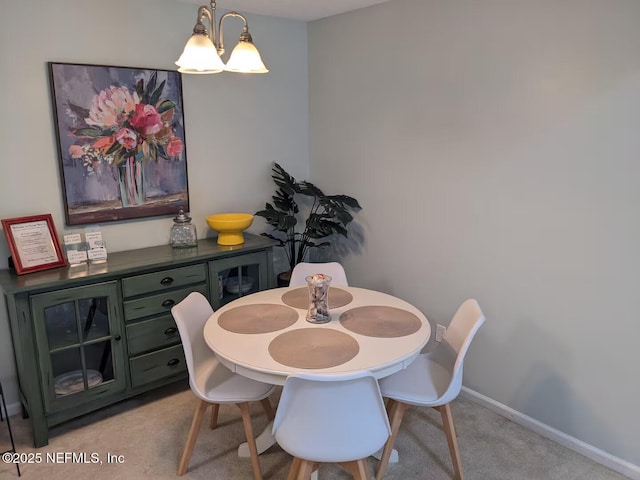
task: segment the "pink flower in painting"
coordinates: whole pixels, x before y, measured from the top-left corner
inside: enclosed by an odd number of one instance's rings
[[[112,86],[94,96],[89,112],[89,117],[85,119],[87,125],[97,126],[103,128],[107,128],[121,125],[124,119],[134,110],[139,101],[137,93],[131,94],[127,88],[123,86],[118,87]]]
[[[174,136],[175,137],[171,137],[167,144],[166,149],[168,155],[174,157],[179,157],[183,150],[183,143],[179,138]]]
[[[137,104],[130,121],[131,125],[139,132],[145,136],[152,135],[159,132],[163,125],[160,115],[154,106],[147,104]]]
[[[83,147],[80,145],[74,145],[76,144],[69,146],[69,152],[72,157],[77,159],[82,157],[84,153]]]
[[[128,128],[122,128],[116,133],[115,137],[116,141],[126,149],[131,149],[135,148],[138,142],[138,138],[136,133],[132,130]]]

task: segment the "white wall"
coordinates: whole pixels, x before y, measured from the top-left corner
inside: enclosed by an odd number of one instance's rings
[[[0,144],[2,148],[0,175],[0,219],[51,212],[59,234],[75,230],[65,226],[47,67],[48,61],[172,69],[194,26],[198,7],[170,0],[113,0],[106,2],[71,0],[48,2],[41,0],[3,0],[0,21],[0,57],[3,106],[0,110]],[[249,76],[227,73],[193,76],[183,75],[183,88],[191,213],[201,238],[209,233],[204,217],[215,212],[242,211],[252,213],[261,208],[272,193],[270,174],[271,164],[275,159],[300,176],[308,174],[308,154],[307,25],[302,22],[248,15],[251,32],[271,73]],[[168,243],[171,216],[100,225],[110,252]],[[17,384],[4,300],[0,300],[0,375],[10,404],[17,401]],[[229,20],[225,25],[225,46],[233,47],[241,30],[240,20]],[[4,235],[0,235],[0,268],[6,268],[8,251]],[[260,232],[264,228],[258,221],[250,230]]]
[[[458,305],[467,297],[477,297],[488,319],[476,338],[466,362],[464,385],[624,460],[640,466],[640,387],[637,353],[640,325],[637,303],[640,265],[640,187],[640,2],[628,0],[555,1],[493,0],[394,0],[388,3],[310,23],[309,40],[311,179],[329,193],[347,193],[357,198],[364,208],[359,217],[365,239],[364,248],[344,259],[351,283],[389,291],[415,304],[435,323],[447,324]]]

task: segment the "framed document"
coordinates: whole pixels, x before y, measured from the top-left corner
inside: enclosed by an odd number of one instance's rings
[[[2,225],[9,247],[17,275],[63,266],[66,264],[55,228],[51,214],[2,219]]]

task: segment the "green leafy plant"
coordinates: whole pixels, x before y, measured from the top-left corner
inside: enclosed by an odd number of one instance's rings
[[[267,202],[265,208],[255,213],[256,216],[263,217],[274,231],[261,234],[279,242],[285,250],[290,269],[304,260],[312,249],[326,247],[331,244],[326,238],[335,233],[344,237],[348,236],[347,227],[353,220],[352,212],[359,211],[361,207],[356,199],[346,195],[325,195],[317,186],[307,181],[298,181],[284,170],[278,163],[274,163],[272,170],[272,177],[277,188],[275,193],[272,197],[272,203]],[[303,200],[308,200],[311,204],[306,220],[302,218],[301,206]],[[304,220],[304,228],[298,228],[299,220]]]

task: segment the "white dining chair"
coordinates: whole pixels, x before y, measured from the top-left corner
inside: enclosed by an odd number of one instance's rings
[[[310,263],[303,262],[297,264],[292,271],[289,286],[307,286],[306,278],[307,276],[319,273],[325,274],[331,276],[331,286],[348,286],[348,283],[346,273],[342,265],[338,262]]]
[[[337,463],[349,471],[356,480],[371,480],[370,472],[366,458],[375,453],[385,444],[390,434],[390,426],[377,381],[369,372],[356,372],[347,374],[326,375],[307,373],[294,374],[286,378],[273,426],[273,434],[280,447],[294,457],[288,479],[306,480],[323,463]]]
[[[435,408],[440,412],[453,464],[455,479],[463,480],[463,472],[450,403],[458,396],[462,385],[464,359],[473,338],[485,319],[478,303],[475,299],[468,299],[460,306],[449,325],[440,344],[431,351],[420,355],[407,368],[380,380],[379,384],[383,397],[387,398],[387,409],[391,423],[391,435],[385,445],[379,465],[376,480],[382,480],[386,472],[390,456],[399,431],[404,413],[409,406],[426,406]]]
[[[203,334],[204,324],[214,311],[209,302],[200,292],[192,292],[179,303],[172,307],[171,312],[177,324],[185,355],[189,376],[190,388],[199,400],[179,465],[177,474],[180,476],[186,473],[206,409],[212,404],[211,429],[216,426],[219,405],[232,403],[237,405],[240,409],[250,454],[254,480],[261,480],[262,476],[252,427],[248,401],[260,401],[269,420],[274,419],[273,410],[268,398],[275,390],[275,386],[253,380],[234,373],[218,361],[213,352],[206,344]]]

